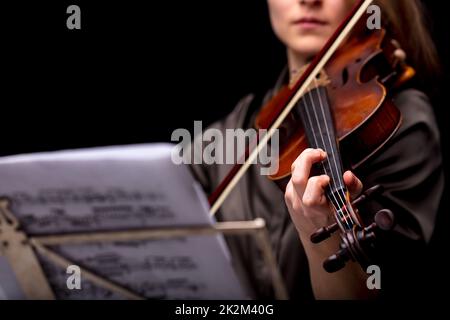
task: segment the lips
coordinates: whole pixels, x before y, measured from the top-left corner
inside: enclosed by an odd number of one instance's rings
[[[294,21],[294,24],[311,25],[323,25],[327,24],[327,22],[314,17],[304,17]]]

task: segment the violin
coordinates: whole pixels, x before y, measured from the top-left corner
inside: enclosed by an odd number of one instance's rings
[[[255,123],[256,128],[269,130],[266,136],[258,137],[259,144],[255,149],[246,151],[244,164],[235,166],[210,197],[211,213],[215,213],[258,154],[259,147],[270,143],[270,139],[277,130],[281,142],[278,163],[278,171],[269,177],[284,191],[291,174],[291,165],[302,151],[309,147],[322,149],[328,154],[327,159],[314,168],[318,173],[329,175],[330,181],[326,194],[336,222],[318,230],[310,236],[313,243],[318,243],[330,237],[332,233],[340,231],[341,243],[337,253],[327,259],[323,265],[326,271],[334,272],[343,268],[348,261],[356,261],[365,269],[372,263],[375,255],[375,244],[378,232],[391,230],[394,225],[394,215],[390,210],[384,209],[376,213],[372,223],[365,225],[356,206],[383,191],[381,186],[375,186],[367,190],[352,203],[343,179],[344,168],[354,170],[380,151],[401,126],[401,114],[390,98],[389,92],[403,85],[414,76],[415,71],[405,63],[406,55],[395,40],[390,38],[384,29],[368,30],[363,17],[372,0],[361,0],[356,4],[351,12],[321,51],[306,68],[298,80],[282,88],[258,114]]]

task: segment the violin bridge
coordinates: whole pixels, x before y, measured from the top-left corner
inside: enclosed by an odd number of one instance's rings
[[[325,87],[331,83],[330,79],[328,75],[324,69],[322,69],[318,75],[316,77],[308,86],[306,90],[306,92],[308,92],[316,88],[321,87]],[[291,80],[289,86],[291,88],[293,88],[298,80],[307,68],[309,66],[307,65],[302,68],[299,71]]]
[[[316,77],[310,84],[307,89],[307,91],[321,87],[325,87],[329,85],[331,82],[325,70],[323,68],[321,71]]]

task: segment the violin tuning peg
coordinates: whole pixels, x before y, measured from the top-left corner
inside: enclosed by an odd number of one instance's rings
[[[346,262],[350,260],[350,257],[347,249],[346,248],[342,248],[335,254],[329,257],[328,259],[323,262],[323,266],[325,270],[329,273],[333,273],[338,271],[345,267],[346,263]]]
[[[364,191],[363,192],[363,193],[352,202],[352,206],[355,207],[360,204],[363,203],[369,199],[374,197],[384,192],[384,188],[380,185],[376,185]]]
[[[330,237],[332,233],[333,233],[339,229],[339,227],[337,223],[335,223],[331,225],[330,226],[321,228],[319,229],[311,235],[310,239],[312,243],[317,244],[325,240]]]
[[[368,189],[363,192],[366,196],[370,198],[383,193],[384,191],[384,187],[381,185],[376,185]]]
[[[371,225],[365,228],[364,229],[363,231],[359,231],[357,234],[358,240],[360,243],[369,243],[373,242],[376,238],[376,233],[375,233],[377,229],[377,225],[376,223],[372,223]]]
[[[393,229],[395,225],[395,217],[392,211],[387,209],[384,209],[377,212],[374,219],[377,227],[384,231],[389,231]]]
[[[353,200],[351,204],[352,204],[352,207],[356,207],[360,204],[367,200],[367,197],[363,194],[361,194],[361,195],[357,197],[357,198]]]

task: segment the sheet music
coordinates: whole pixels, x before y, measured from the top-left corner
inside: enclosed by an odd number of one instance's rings
[[[6,157],[0,159],[0,195],[11,199],[11,209],[28,235],[37,235],[153,228],[167,226],[211,225],[213,221],[209,215],[205,195],[200,192],[187,167],[172,164],[170,156],[173,145],[163,144],[84,149]],[[229,254],[221,236],[196,236],[171,239],[73,245],[62,245],[51,248],[77,264],[128,288],[148,298],[175,299],[234,299],[247,298],[232,268]],[[69,290],[66,284],[67,272],[40,255],[40,261],[57,297],[63,299],[120,299],[117,295],[101,288],[82,278],[82,290]]]

